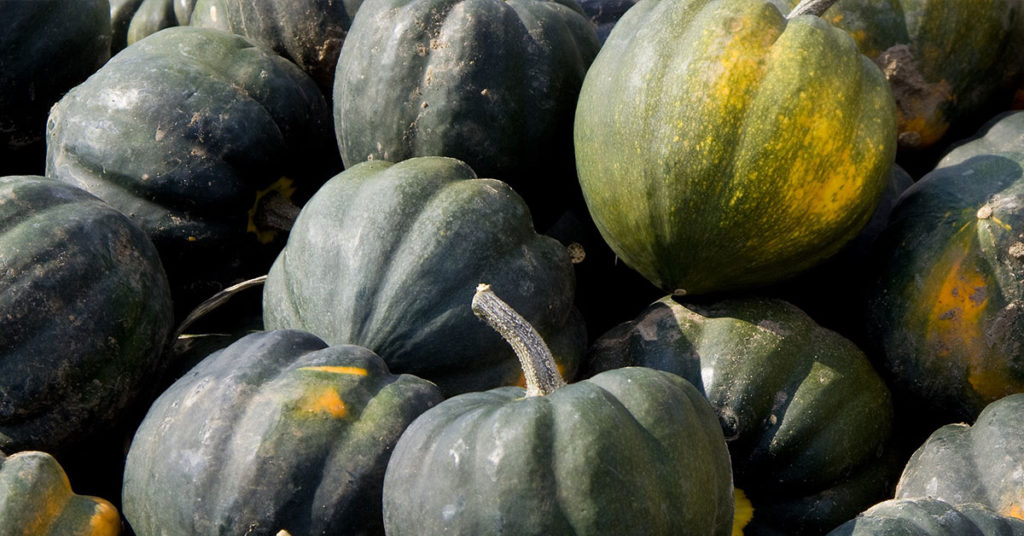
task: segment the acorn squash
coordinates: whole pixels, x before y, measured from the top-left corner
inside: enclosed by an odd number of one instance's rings
[[[981,504],[971,503],[954,506],[943,500],[927,497],[912,499],[895,499],[881,502],[829,533],[828,536],[867,536],[888,535],[921,536],[1024,536],[1024,520],[1002,516]]]

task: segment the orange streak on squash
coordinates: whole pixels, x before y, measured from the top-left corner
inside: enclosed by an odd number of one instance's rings
[[[97,499],[95,510],[89,522],[89,530],[88,534],[91,536],[117,536],[120,532],[120,517],[118,511],[112,504],[105,500]]]
[[[1024,519],[1024,508],[1018,503],[1013,503],[1009,507],[1002,509],[999,513],[1005,516],[1012,517],[1020,519]]]
[[[330,387],[326,387],[319,391],[312,393],[305,398],[301,407],[303,411],[314,414],[326,414],[335,418],[344,418],[347,414],[347,408],[336,389]]]
[[[311,366],[307,367],[301,367],[301,370],[306,370],[339,374],[362,376],[367,376],[368,372],[365,368],[345,366]]]

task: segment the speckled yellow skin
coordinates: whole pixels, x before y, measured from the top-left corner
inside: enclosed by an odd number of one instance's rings
[[[853,38],[817,17],[800,16],[788,21],[773,4],[760,0],[642,0],[620,20],[588,73],[576,112],[575,137],[579,177],[588,206],[601,233],[619,257],[663,290],[685,295],[761,285],[795,274],[834,253],[860,230],[877,204],[896,151],[896,114],[890,89],[878,68],[859,52]]]
[[[57,461],[51,455],[38,451],[23,451],[5,458],[0,452],[0,536],[117,536],[120,532],[120,516],[116,508],[109,502],[103,499],[73,493],[68,477]]]

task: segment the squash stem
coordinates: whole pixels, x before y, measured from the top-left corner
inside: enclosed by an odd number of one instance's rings
[[[820,16],[838,0],[803,0],[787,15],[787,19],[792,19],[801,15],[807,15]]]
[[[485,321],[503,337],[512,347],[520,362],[526,382],[526,397],[546,395],[567,384],[559,373],[551,351],[533,326],[493,292],[488,284],[479,284],[472,300],[472,310],[479,317]]]

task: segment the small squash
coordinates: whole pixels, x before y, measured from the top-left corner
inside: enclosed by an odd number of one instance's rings
[[[121,519],[117,510],[109,501],[100,498],[75,494],[72,490],[68,478],[58,461],[49,454],[39,451],[22,451],[9,456],[0,451],[0,536],[119,536],[121,527]]]
[[[862,352],[852,342],[820,326],[799,309],[778,299],[748,298],[682,303],[666,296],[649,307],[634,320],[617,326],[596,340],[584,361],[583,377],[625,366],[649,367],[678,374],[697,387],[717,412],[729,448],[736,487],[743,490],[754,513],[743,534],[822,534],[888,496],[900,468],[889,449],[893,413],[889,391]]]
[[[306,332],[282,330],[250,334],[203,360],[161,395],[151,408],[134,436],[126,461],[122,510],[138,536],[172,534],[277,535],[283,530],[292,535],[381,533],[380,495],[387,460],[399,435],[415,417],[442,399],[435,385],[413,376],[391,374],[380,357],[363,348],[347,345],[328,347],[322,340]]]
[[[638,367],[615,370],[566,386],[542,340],[526,321],[500,301],[485,284],[475,294],[472,307],[515,346],[527,378],[527,388],[507,387],[452,397],[419,416],[399,439],[385,475],[383,500],[386,532],[393,536],[433,534],[660,535],[728,535],[732,529],[733,493],[728,453],[714,413],[695,387],[674,374]]]
[[[0,388],[0,448],[8,451],[43,450],[57,454],[87,436],[108,432],[167,366],[161,356],[172,329],[172,306],[167,279],[154,247],[143,231],[127,217],[88,193],[55,180],[36,176],[0,177]]]
[[[394,164],[379,159],[353,166],[327,182],[302,209],[286,245],[269,272],[264,291],[264,323],[267,329],[289,328],[310,331],[332,344],[358,344],[378,353],[393,371],[414,374],[437,383],[446,395],[518,383],[523,376],[513,354],[500,337],[476,319],[468,306],[469,296],[481,277],[487,277],[551,341],[564,374],[573,376],[586,343],[586,329],[574,303],[574,272],[568,253],[558,241],[535,232],[525,203],[508,185],[498,180],[477,178],[470,166],[449,157],[418,157]]]
[[[111,54],[115,54],[129,45],[151,34],[168,27],[188,24],[193,6],[195,0],[111,0],[110,5],[112,32]]]
[[[1021,470],[1024,458],[1024,394],[1013,394],[998,400],[985,407],[973,425],[962,423],[944,425],[934,432],[911,456],[896,487],[895,499],[929,497],[942,500],[953,505],[978,503],[1002,515],[1024,519],[1024,474]]]
[[[895,110],[891,92],[879,69],[858,51],[851,37],[812,14],[784,17],[776,6],[764,0],[653,0],[638,3],[617,22],[586,76],[575,114],[575,148],[579,178],[589,211],[605,240],[622,260],[665,292],[690,295],[765,285],[799,273],[835,253],[860,232],[880,201],[896,151]]]

